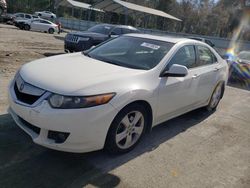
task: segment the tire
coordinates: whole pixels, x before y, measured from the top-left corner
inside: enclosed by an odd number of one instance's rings
[[[39,14],[37,15],[40,17],[43,15]]]
[[[30,30],[30,26],[26,24],[25,24],[23,28],[25,29],[23,30],[29,31]]]
[[[52,28],[51,27],[48,31],[49,34],[53,34],[54,33],[54,29]]]
[[[149,122],[146,109],[141,105],[135,103],[128,106],[119,112],[113,121],[108,132],[105,144],[105,150],[112,154],[125,153],[131,151],[139,142],[144,135],[145,133],[146,128],[149,124]]]
[[[211,97],[210,98],[209,104],[206,106],[206,110],[210,112],[213,111],[215,111],[223,95],[224,90],[224,86],[223,83],[219,83],[215,88]]]

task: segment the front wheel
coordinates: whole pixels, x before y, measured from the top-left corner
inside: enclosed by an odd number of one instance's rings
[[[206,108],[208,111],[212,111],[216,110],[217,107],[222,97],[223,89],[223,84],[221,83],[219,83],[214,90],[212,96],[211,96],[209,104],[206,107]]]
[[[51,28],[48,30],[49,34],[53,34],[54,32],[54,30],[55,29]]]
[[[30,31],[30,26],[26,24],[24,26],[24,30],[28,31],[29,29]]]
[[[144,133],[148,125],[147,112],[143,106],[137,104],[133,104],[131,105],[126,107],[122,110],[117,115],[112,123],[108,133],[105,145],[105,149],[111,153],[123,153],[127,152],[131,150],[138,144]]]

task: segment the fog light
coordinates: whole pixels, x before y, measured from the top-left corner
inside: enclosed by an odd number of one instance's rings
[[[69,133],[54,131],[49,131],[48,134],[48,138],[54,140],[56,144],[57,143],[60,144],[65,142],[69,135]]]

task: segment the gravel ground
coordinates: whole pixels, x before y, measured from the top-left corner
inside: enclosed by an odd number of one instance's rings
[[[224,97],[215,113],[209,114],[203,110],[199,109],[169,121],[158,126],[130,153],[119,156],[111,156],[102,151],[85,154],[74,154],[54,151],[35,145],[27,135],[17,127],[11,118],[6,112],[7,106],[7,86],[16,71],[22,64],[38,58],[63,53],[63,35],[51,35],[42,33],[21,31],[13,27],[0,24],[0,187],[6,188],[19,187],[123,187],[169,187],[178,188],[187,187],[228,188],[232,187],[243,188],[250,188],[250,91],[227,87]]]
[[[6,89],[10,80],[21,65],[36,59],[41,58],[48,56],[57,54],[64,53],[64,49],[63,44],[64,34],[56,35],[52,35],[44,33],[36,32],[29,32],[20,30],[13,26],[6,25],[0,24],[0,92],[0,111],[6,111],[7,107],[7,89]]]

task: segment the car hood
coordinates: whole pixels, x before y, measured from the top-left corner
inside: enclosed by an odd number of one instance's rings
[[[126,77],[128,81],[134,75],[139,74],[146,71],[127,68],[107,63],[87,57],[80,53],[75,53],[73,54],[61,55],[42,59],[34,61],[30,63],[24,65],[20,70],[20,75],[24,81],[32,85],[51,92],[64,95],[88,95],[97,94],[92,92],[97,92],[102,93],[107,92],[111,92],[111,88],[114,88],[113,82]]]
[[[70,34],[83,37],[106,37],[108,36],[100,33],[96,33],[87,31],[83,32],[71,32]]]

